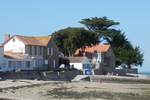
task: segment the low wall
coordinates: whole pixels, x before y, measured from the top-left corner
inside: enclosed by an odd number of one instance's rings
[[[0,73],[0,77],[3,79],[39,79],[40,77],[39,73],[35,71],[23,71],[19,72],[10,72],[4,73]]]
[[[138,74],[138,69],[136,68],[132,69],[126,69],[126,73]]]
[[[136,69],[115,69],[114,74],[117,75],[115,74],[122,76],[124,76],[128,73],[134,74],[138,74],[138,69],[134,68]]]
[[[16,72],[12,73],[14,72],[8,73],[0,73],[0,78],[5,79],[3,80],[8,79],[33,79],[44,80],[48,80],[63,81],[67,81],[71,80],[77,75],[82,75],[82,72],[77,70],[75,70],[71,71],[57,72],[52,72],[48,71],[44,72],[34,71],[26,71]]]
[[[121,83],[119,82],[130,83],[128,82],[133,83],[141,83],[150,84],[150,78],[143,78],[131,77],[117,76],[111,76],[97,75],[91,75],[93,76],[88,76],[90,77],[90,81],[95,82],[117,82]]]
[[[71,80],[78,75],[82,75],[82,72],[77,70],[73,70],[75,71],[71,71],[57,72],[43,72],[43,74],[44,78],[42,79],[49,80],[55,80],[64,81],[68,81],[69,80],[70,81]]]

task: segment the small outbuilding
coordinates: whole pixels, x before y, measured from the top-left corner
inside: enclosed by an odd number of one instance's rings
[[[78,70],[81,70],[82,71],[84,75],[92,75],[93,74],[92,65],[92,64],[88,58],[84,57],[68,57],[68,58],[70,62],[70,66]]]
[[[115,55],[112,48],[111,49],[111,45],[103,44],[104,45],[98,44],[97,45],[87,46],[83,48],[77,49],[75,53],[75,56],[80,57],[86,57],[91,60],[94,72],[95,75],[99,75],[100,74],[105,75],[109,73],[113,73],[115,69],[115,64],[116,60],[115,59]]]

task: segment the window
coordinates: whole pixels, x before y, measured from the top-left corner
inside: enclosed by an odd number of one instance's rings
[[[29,68],[30,68],[30,61],[26,61],[26,67]]]
[[[43,51],[44,47],[41,47],[41,55],[43,55]]]
[[[40,53],[40,46],[37,46],[37,54],[39,57]]]
[[[11,69],[12,65],[12,61],[8,61],[8,67],[10,67]]]
[[[43,55],[43,47],[41,45],[39,48],[39,55]]]
[[[49,53],[50,49],[48,47],[47,50],[47,55],[49,55],[50,51]]]
[[[38,67],[42,67],[43,65],[43,60],[39,59],[38,61],[37,59],[37,65]]]
[[[97,56],[97,62],[99,62],[100,64],[101,60],[101,53],[98,53]]]
[[[56,67],[55,62],[55,60],[53,60],[53,67],[55,68]]]
[[[51,56],[53,56],[53,48],[51,48]]]
[[[38,47],[34,46],[34,55],[37,55],[37,48]]]
[[[31,55],[34,55],[34,46],[31,46]]]
[[[16,62],[15,66],[19,68],[22,67],[22,62],[20,61],[16,61]]]
[[[32,55],[32,46],[29,46],[29,55]]]
[[[39,50],[39,55],[42,55],[42,47],[40,45]]]
[[[48,64],[48,60],[43,61],[46,63],[44,64]]]

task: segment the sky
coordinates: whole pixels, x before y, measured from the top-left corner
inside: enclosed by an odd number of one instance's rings
[[[139,71],[146,72],[150,72],[150,44],[149,46],[150,41],[149,36],[150,38],[150,5],[150,0],[0,0],[0,43],[3,43],[4,34],[9,34],[13,35],[17,34],[22,35],[38,36],[43,35],[49,35],[54,32],[64,28],[71,27],[85,27],[79,23],[80,20],[86,18],[97,17],[101,17],[106,16],[110,19],[120,22],[120,26],[115,27],[121,29],[125,33],[127,37],[131,42],[134,46],[140,46],[141,50],[144,54],[144,61],[143,65],[139,70]]]

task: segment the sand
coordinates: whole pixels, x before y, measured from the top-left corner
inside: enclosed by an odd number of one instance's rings
[[[57,99],[61,99],[59,98],[55,98],[53,95],[49,94],[48,95],[49,91],[52,91],[56,89],[63,89],[60,91],[68,91],[77,93],[81,93],[95,91],[100,92],[119,93],[132,93],[141,95],[144,93],[150,93],[150,84],[132,83],[116,83],[110,82],[112,83],[100,82],[62,82],[45,81],[29,80],[7,80],[5,81],[0,81],[0,98],[8,98],[22,100],[44,100]],[[95,98],[98,100],[106,100],[108,99],[102,98]],[[74,98],[62,98],[62,100],[70,99],[74,100]],[[81,100],[84,98],[76,98]],[[93,100],[96,100],[93,98],[92,96]],[[89,98],[85,98],[83,99],[87,99]]]

